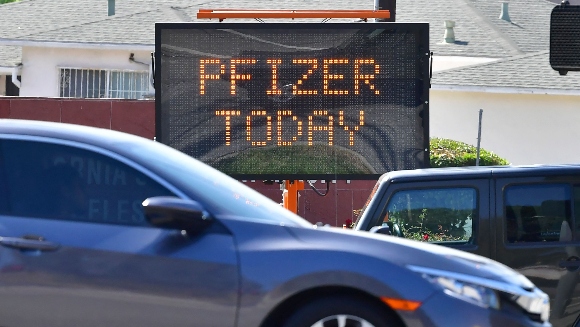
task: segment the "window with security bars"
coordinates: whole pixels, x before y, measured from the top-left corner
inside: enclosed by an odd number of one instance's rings
[[[149,93],[149,73],[146,71],[124,71],[108,70],[88,69],[60,68],[60,81],[59,86],[60,97],[81,98],[110,98],[139,99]]]

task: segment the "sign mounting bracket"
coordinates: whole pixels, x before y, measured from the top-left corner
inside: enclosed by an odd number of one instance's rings
[[[197,19],[217,19],[221,22],[228,18],[237,18],[254,19],[258,20],[270,18],[296,19],[307,18],[319,18],[327,20],[334,18],[347,18],[360,19],[366,22],[369,18],[384,19],[390,19],[390,10],[273,10],[251,9],[200,9],[197,14]]]

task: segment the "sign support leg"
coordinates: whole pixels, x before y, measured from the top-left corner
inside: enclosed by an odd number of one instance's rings
[[[283,207],[297,214],[298,210],[298,191],[303,190],[304,188],[304,181],[300,180],[285,180],[283,183]]]

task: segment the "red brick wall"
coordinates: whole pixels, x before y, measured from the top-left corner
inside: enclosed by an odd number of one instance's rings
[[[45,98],[5,97],[0,97],[0,118],[25,119],[61,122],[99,127],[121,131],[152,139],[155,134],[155,106],[153,100],[82,99]],[[305,189],[299,192],[298,214],[313,223],[320,222],[334,226],[341,226],[348,220],[354,220],[353,210],[361,209],[376,181],[348,181],[341,180],[329,184],[329,192],[325,197],[320,196],[305,182]],[[259,181],[244,181],[248,185],[277,202],[282,202],[282,191],[279,184],[267,185]],[[326,184],[319,181],[313,185],[322,193],[326,192]]]
[[[155,132],[155,111],[154,100],[124,100],[102,99],[79,99],[45,98],[5,97],[0,97],[0,118],[26,119],[70,123],[99,127],[121,131],[153,139]]]

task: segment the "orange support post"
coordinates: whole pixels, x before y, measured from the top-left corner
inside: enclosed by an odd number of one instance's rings
[[[285,180],[283,183],[284,187],[283,194],[283,207],[297,214],[298,212],[298,191],[303,190],[304,188],[304,181],[298,180]]]
[[[390,14],[389,10],[273,10],[251,9],[200,9],[197,14],[197,19],[218,19],[222,21],[227,18],[252,18],[256,19],[269,18],[288,18],[292,19],[299,18],[319,18],[323,19],[338,18],[358,18],[366,21],[369,18],[379,18],[386,19],[390,18]]]

